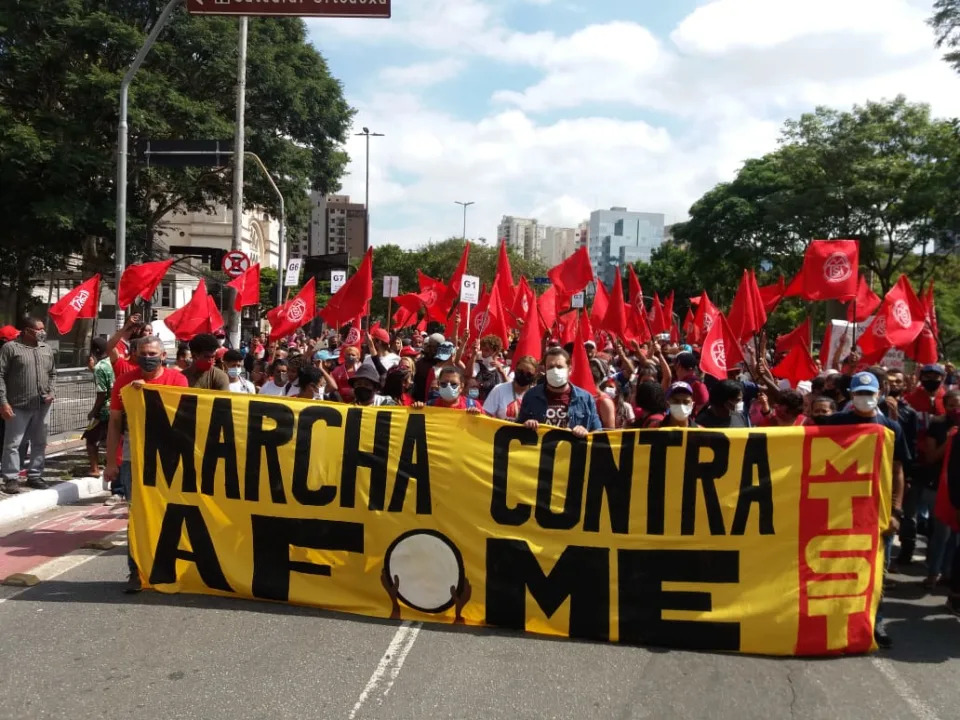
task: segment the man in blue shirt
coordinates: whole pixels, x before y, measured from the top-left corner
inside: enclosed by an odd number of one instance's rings
[[[594,398],[591,394],[569,382],[569,355],[563,348],[555,347],[547,351],[544,360],[546,382],[542,385],[537,385],[526,392],[523,398],[517,421],[532,429],[537,429],[540,424],[569,429],[577,438],[583,438],[590,432],[602,430],[602,426],[598,415]]]
[[[893,463],[892,514],[890,525],[884,533],[884,554],[885,572],[889,564],[894,534],[899,530],[900,521],[903,517],[902,505],[904,492],[904,479],[903,464],[909,460],[911,455],[900,423],[885,416],[878,408],[880,387],[877,377],[868,372],[857,372],[851,379],[849,389],[852,399],[852,407],[830,416],[816,418],[819,425],[829,425],[881,424],[894,432],[894,452]],[[875,622],[875,639],[879,647],[884,648],[892,647],[892,641],[883,626],[882,599]]]

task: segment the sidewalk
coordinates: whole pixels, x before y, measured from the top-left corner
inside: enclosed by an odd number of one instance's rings
[[[45,511],[60,505],[74,504],[85,500],[108,496],[103,490],[101,479],[83,475],[74,476],[74,471],[87,465],[85,444],[79,432],[70,432],[48,437],[46,466],[43,480],[49,485],[46,489],[31,489],[23,486],[20,493],[16,495],[0,494],[0,528],[7,524]]]

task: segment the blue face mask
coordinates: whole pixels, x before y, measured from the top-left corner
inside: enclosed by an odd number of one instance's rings
[[[472,398],[473,399],[478,399],[479,397],[480,392],[478,388],[470,388],[468,391],[468,397]]]

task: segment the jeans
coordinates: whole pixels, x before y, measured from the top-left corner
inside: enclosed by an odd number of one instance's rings
[[[890,566],[892,546],[893,546],[894,536],[890,535],[891,536],[882,538],[884,555],[883,572],[885,578]],[[880,627],[883,622],[883,593],[881,589],[881,598],[877,610],[875,621],[875,628]]]
[[[901,553],[912,555],[916,543],[918,527],[918,516],[925,515],[932,515],[933,504],[937,491],[929,489],[923,479],[915,478],[908,484],[903,501],[903,518],[899,534]]]
[[[30,459],[26,469],[28,478],[33,479],[42,478],[44,468],[48,426],[47,421],[50,405],[43,403],[40,407],[28,409],[22,408],[14,408],[14,416],[5,422],[2,455],[0,470],[5,481],[16,481],[21,467],[20,449],[25,440],[30,443]]]
[[[118,479],[123,487],[123,491],[129,505],[132,500],[132,470],[130,461],[123,461],[120,466],[118,475]],[[128,523],[128,555],[127,553],[128,571],[132,574],[138,573],[138,568],[132,556],[129,534],[129,521]],[[129,507],[128,512],[132,513],[132,507]]]

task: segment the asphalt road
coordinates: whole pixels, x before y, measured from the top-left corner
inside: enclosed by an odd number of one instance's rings
[[[913,585],[902,585],[892,592],[888,608],[895,649],[872,656],[824,660],[795,660],[658,650],[541,638],[496,631],[380,621],[278,604],[147,592],[132,597],[120,593],[126,566],[122,548],[101,554],[79,552],[57,560],[63,573],[27,590],[0,586],[0,718],[195,718],[235,720],[249,718],[537,718],[710,718],[729,719],[956,718],[960,709],[960,621],[942,611],[943,596],[920,598]]]

